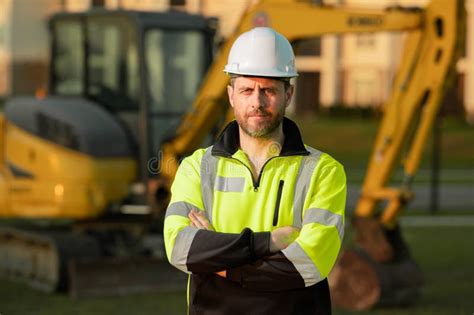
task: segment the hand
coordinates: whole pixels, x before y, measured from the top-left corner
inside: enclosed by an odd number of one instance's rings
[[[199,229],[203,229],[213,231],[215,230],[206,217],[204,213],[204,211],[200,211],[193,209],[189,213],[188,217],[191,221],[191,226],[192,226]]]
[[[270,247],[270,252],[274,253],[284,249],[290,245],[299,235],[300,230],[298,228],[290,226],[285,226],[276,229],[271,232]]]

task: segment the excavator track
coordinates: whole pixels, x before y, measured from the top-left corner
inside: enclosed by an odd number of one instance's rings
[[[143,257],[116,257],[104,256],[101,251],[99,242],[89,235],[67,231],[54,232],[39,230],[30,230],[7,227],[0,227],[0,275],[25,283],[34,288],[50,293],[58,291],[67,291],[69,295],[75,298],[90,296],[119,295],[141,292],[167,290],[183,290],[186,286],[186,275],[174,268],[163,258]]]
[[[26,230],[8,227],[0,227],[0,274],[9,278],[25,282],[31,286],[46,292],[53,292],[59,290],[65,290],[67,287],[67,266],[70,261],[79,257],[91,259],[100,255],[100,250],[95,240],[87,236],[65,232],[50,232],[31,230]]]

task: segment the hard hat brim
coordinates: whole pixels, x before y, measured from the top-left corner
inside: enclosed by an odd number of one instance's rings
[[[298,77],[298,73],[295,72],[291,73],[284,72],[278,71],[234,71],[226,69],[224,69],[224,72],[229,75],[234,75],[251,76],[260,77],[281,78],[291,78]]]

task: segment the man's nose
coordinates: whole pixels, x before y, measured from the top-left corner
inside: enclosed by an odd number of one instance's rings
[[[264,91],[263,91],[259,89],[255,89],[254,93],[252,94],[251,103],[252,107],[256,108],[258,108],[256,109],[265,107],[266,103],[266,101]]]

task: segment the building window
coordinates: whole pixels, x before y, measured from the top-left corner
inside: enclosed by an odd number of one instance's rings
[[[321,38],[317,37],[308,39],[302,40],[300,40],[293,42],[293,46],[295,51],[295,55],[300,56],[320,56],[321,54]]]
[[[104,7],[105,5],[105,0],[92,0],[91,6],[92,5],[94,7]]]
[[[319,111],[320,85],[320,72],[300,72],[296,84],[297,85],[296,92],[295,113],[300,115],[309,114],[313,114]]]
[[[186,0],[170,0],[170,2],[169,2],[171,6],[185,6],[186,4]]]
[[[356,46],[360,48],[373,48],[375,45],[375,35],[373,34],[357,34],[356,39]]]
[[[373,81],[371,80],[356,80],[355,83],[355,105],[362,107],[369,107],[375,105],[375,85]]]

